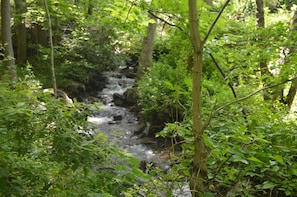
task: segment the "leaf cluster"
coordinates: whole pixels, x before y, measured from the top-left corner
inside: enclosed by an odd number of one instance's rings
[[[288,119],[287,108],[276,99],[264,100],[262,94],[255,94],[247,100],[241,103],[236,102],[232,103],[234,99],[244,97],[261,88],[264,79],[269,86],[285,81],[296,74],[296,67],[292,60],[296,58],[294,53],[287,54],[284,61],[282,52],[286,47],[291,48],[293,43],[289,33],[289,27],[287,23],[281,20],[271,20],[278,18],[289,18],[281,13],[268,15],[269,22],[266,29],[255,29],[255,20],[250,13],[244,13],[251,18],[245,18],[244,23],[240,23],[243,19],[232,16],[232,12],[228,12],[229,21],[221,21],[226,26],[217,29],[206,44],[203,65],[203,77],[202,90],[203,98],[202,119],[207,122],[207,117],[215,110],[216,114],[205,131],[204,138],[209,150],[208,164],[209,168],[208,186],[212,192],[220,196],[293,196],[296,192],[296,129],[297,125],[295,119]],[[174,162],[187,168],[193,155],[193,139],[191,129],[192,125],[191,118],[191,78],[187,72],[187,57],[192,55],[188,47],[188,43],[177,34],[166,36],[166,41],[162,40],[168,51],[159,57],[143,79],[139,82],[141,100],[143,104],[143,112],[151,115],[149,121],[160,118],[160,114],[165,114],[168,105],[173,106],[177,102],[178,110],[183,112],[183,118],[167,122],[165,127],[157,136],[174,139],[174,147],[182,147],[183,153],[180,157],[172,158]],[[259,62],[266,62],[270,71],[262,75],[259,67]],[[219,72],[209,54],[213,54],[224,75]],[[271,75],[275,68],[281,70],[279,74]],[[231,101],[232,105],[222,108],[218,108]],[[267,92],[272,95],[277,86]],[[182,173],[178,171],[181,176],[188,177],[187,173]],[[285,85],[281,85],[279,89],[284,89]],[[232,94],[231,85],[236,94]],[[166,32],[177,32],[171,29]],[[236,10],[230,6],[228,9]],[[157,49],[163,49],[159,45]],[[187,164],[181,161],[189,161]]]
[[[128,185],[132,185],[137,183],[138,176],[143,174],[138,168],[138,164],[136,160],[127,156],[116,148],[108,145],[105,137],[102,133],[90,129],[85,120],[88,110],[86,112],[86,106],[76,102],[70,106],[65,104],[65,99],[54,99],[49,93],[45,93],[38,82],[29,75],[27,79],[21,80],[15,84],[8,84],[1,81],[0,88],[0,145],[0,196],[91,196],[95,195],[112,196],[117,196],[126,190]]]

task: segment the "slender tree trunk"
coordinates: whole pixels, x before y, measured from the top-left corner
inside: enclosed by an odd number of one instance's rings
[[[20,65],[24,64],[27,59],[27,49],[26,34],[26,30],[25,23],[23,20],[23,15],[26,11],[26,1],[24,0],[15,0],[16,11],[19,16],[18,17],[17,23],[16,25],[17,43],[17,54],[16,56],[17,64]]]
[[[192,192],[192,196],[197,196],[206,189],[204,181],[207,179],[207,164],[206,166],[207,150],[204,142],[203,133],[202,123],[201,108],[201,98],[202,76],[202,72],[203,50],[203,43],[200,36],[199,27],[199,21],[197,13],[197,4],[196,0],[188,0],[189,13],[190,29],[191,42],[193,50],[193,88],[192,92],[193,106],[193,125],[192,130],[194,137],[194,153],[193,160],[191,166],[191,172],[190,187]]]
[[[263,29],[265,28],[265,24],[264,7],[264,0],[256,0],[256,25],[259,30]],[[266,59],[260,56],[259,67],[261,75],[261,79],[264,87],[268,85],[268,78],[270,75],[267,64]],[[268,100],[271,99],[267,91],[264,91],[264,100]],[[261,35],[258,37],[258,41],[260,41],[262,40],[262,36]]]
[[[290,109],[291,109],[294,99],[296,95],[297,89],[297,79],[296,79],[292,81],[291,84],[288,95],[287,96],[286,103],[288,104],[289,108]]]
[[[149,23],[148,27],[147,28],[147,34],[144,38],[142,45],[142,48],[139,60],[139,66],[137,71],[136,78],[138,80],[140,79],[147,69],[147,68],[151,66],[152,62],[152,58],[154,43],[154,39],[157,25],[155,17],[150,14],[149,13],[150,18],[154,19],[155,21],[155,23]]]
[[[36,39],[36,43],[41,45],[45,47],[49,47],[48,37],[49,37],[48,31],[43,29],[43,28],[44,27],[39,24],[35,24],[35,28],[36,32],[35,30]]]
[[[261,78],[263,86],[269,86],[269,78],[273,77],[273,76],[269,71],[268,64],[267,66],[267,61],[265,56],[260,56],[259,63],[259,67],[261,75]],[[264,0],[256,0],[256,25],[259,31],[265,28],[265,24],[264,5]],[[264,100],[280,100],[280,102],[283,98],[283,90],[281,86],[277,87],[271,91],[270,91],[267,90],[262,93],[264,94],[263,96]],[[262,35],[259,35],[258,37],[258,41],[262,41],[263,38]]]
[[[9,76],[11,80],[11,81],[16,82],[17,80],[17,74],[14,56],[13,46],[12,43],[11,24],[11,15],[10,0],[1,0],[1,18],[2,42],[4,45],[4,52],[5,58],[4,62],[6,67],[7,67]]]
[[[264,0],[256,0],[256,24],[258,28],[265,28],[265,24],[264,9]]]
[[[57,90],[56,77],[55,73],[54,56],[54,52],[53,37],[52,30],[51,19],[48,7],[47,2],[48,1],[44,0],[44,3],[45,7],[48,20],[49,32],[50,45],[51,51],[50,60],[51,66],[52,80],[54,92],[55,98],[57,95]]]
[[[292,106],[293,102],[296,95],[297,89],[297,79],[296,79],[292,81],[291,84],[286,100],[286,102],[289,107],[289,110]],[[290,36],[295,33],[296,33],[297,27],[297,10],[296,12],[295,10],[294,15],[291,22],[291,29]],[[296,53],[296,48],[294,48],[290,50],[291,52],[289,53]]]
[[[89,0],[88,2],[87,13],[87,17],[92,16],[93,12],[94,4],[93,0]]]

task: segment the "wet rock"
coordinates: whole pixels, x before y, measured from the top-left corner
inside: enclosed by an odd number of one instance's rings
[[[113,95],[113,101],[114,105],[119,106],[124,106],[126,100],[124,96],[125,95],[118,94],[120,93],[116,93],[114,94]]]
[[[80,101],[84,100],[82,98],[86,93],[86,88],[84,84],[77,81],[71,80],[67,80],[64,85],[61,86],[61,88],[63,88],[71,98],[75,98],[79,101]]]
[[[73,100],[70,98],[69,98],[67,93],[60,89],[57,89],[57,97],[60,98],[64,99],[67,106],[71,106],[72,108],[73,104]],[[48,89],[43,89],[44,94],[45,93],[47,92],[49,93],[53,96],[54,96],[54,92],[53,88],[46,88]]]
[[[114,122],[115,121],[119,121],[123,119],[122,115],[116,115],[114,116],[113,117]]]
[[[131,78],[135,78],[136,76],[137,71],[138,67],[138,64],[139,54],[129,54],[129,60],[128,58],[125,62],[126,67],[121,70],[121,73],[125,75],[126,77]]]
[[[113,103],[117,106],[125,107],[136,106],[139,97],[138,96],[138,91],[136,87],[134,87],[126,90],[122,95],[118,93],[113,94]]]
[[[94,72],[87,83],[85,84],[87,92],[92,94],[97,94],[97,92],[103,90],[103,89],[106,85],[108,82],[108,81],[107,77],[102,74],[103,73],[98,72]]]
[[[124,93],[124,96],[126,100],[126,103],[130,106],[138,105],[137,104],[137,102],[139,98],[138,91],[139,90],[135,87],[127,89]]]
[[[136,69],[135,71],[134,67],[127,67],[123,69],[122,68],[121,73],[123,73],[123,75],[124,75],[128,78],[132,78],[132,79],[136,78]]]
[[[92,96],[88,96],[85,100],[86,103],[90,104],[95,103],[100,101],[99,98]]]

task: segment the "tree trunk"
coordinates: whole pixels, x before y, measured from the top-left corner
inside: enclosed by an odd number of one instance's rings
[[[45,47],[49,47],[48,36],[49,38],[48,31],[43,29],[43,28],[44,27],[39,24],[35,24],[36,42],[36,43],[41,45]]]
[[[23,19],[23,15],[26,11],[26,1],[22,0],[15,0],[16,11],[19,16],[17,20],[16,28],[17,40],[17,52],[16,56],[17,64],[20,65],[24,64],[26,62],[27,58],[27,47],[26,34],[26,30],[25,23]]]
[[[291,108],[293,103],[297,90],[297,79],[296,79],[292,81],[291,84],[287,97],[286,102],[289,107],[290,110]]]
[[[93,0],[89,0],[88,2],[87,13],[87,17],[92,16],[93,12],[94,4]]]
[[[256,0],[256,25],[259,30],[264,29],[265,27],[264,7],[264,0]],[[261,79],[264,87],[268,85],[268,78],[270,75],[267,64],[265,58],[263,58],[259,60],[259,67],[261,75]],[[268,100],[271,99],[271,98],[267,91],[264,91],[264,100]],[[262,40],[262,36],[261,35],[258,37],[258,41],[260,41]]]
[[[54,94],[56,98],[57,96],[57,90],[56,77],[55,73],[54,56],[54,52],[53,37],[52,30],[51,19],[48,7],[47,2],[48,1],[44,0],[45,10],[46,8],[46,13],[48,21],[49,31],[50,46],[51,52],[50,58],[51,68],[52,79]]]
[[[154,38],[156,30],[157,25],[156,20],[150,13],[149,16],[150,18],[155,20],[155,23],[149,23],[149,24],[147,28],[147,34],[144,38],[142,45],[142,48],[139,60],[139,66],[137,72],[136,79],[139,80],[145,72],[147,69],[147,68],[151,66],[152,62],[152,58],[154,43]]]
[[[289,107],[289,109],[291,109],[297,90],[297,79],[296,79],[292,81],[291,84],[286,100],[286,102]],[[291,22],[291,29],[290,36],[295,33],[296,33],[297,27],[297,10],[296,12],[295,10],[294,15]],[[290,50],[290,53],[294,53],[296,52],[296,48],[294,48]]]
[[[207,153],[206,147],[204,142],[202,125],[201,106],[202,71],[203,51],[203,43],[200,36],[199,27],[199,22],[197,12],[197,4],[196,0],[188,0],[189,13],[190,29],[191,42],[193,50],[193,87],[192,91],[193,107],[193,125],[192,130],[194,137],[194,153],[193,160],[191,166],[191,172],[190,187],[192,192],[192,196],[197,196],[206,190],[204,181],[207,179],[207,167],[206,163]]]
[[[1,26],[2,32],[2,42],[4,46],[4,53],[5,57],[4,64],[8,70],[8,73],[11,81],[16,82],[17,80],[17,74],[14,56],[13,46],[12,43],[11,24],[11,17],[10,0],[1,0],[1,22],[2,28]]]
[[[258,28],[265,28],[265,24],[264,9],[264,0],[256,0],[256,24]]]

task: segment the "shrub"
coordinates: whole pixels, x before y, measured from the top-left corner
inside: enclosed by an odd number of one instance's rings
[[[138,83],[140,91],[139,95],[140,97],[140,104],[142,108],[142,116],[144,121],[150,122],[158,126],[163,126],[167,122],[174,122],[180,120],[182,120],[190,105],[191,101],[190,92],[191,85],[190,79],[186,70],[182,67],[173,68],[167,64],[161,63],[155,63],[142,78]]]
[[[100,131],[94,138],[87,134],[87,125],[85,119],[85,114],[80,112],[86,107],[79,103],[75,102],[73,106],[66,106],[64,100],[52,98],[50,94],[42,92],[40,84],[31,77],[12,85],[2,82],[0,84],[0,173],[0,196],[90,196],[94,195],[113,196],[118,196],[130,186],[137,182],[137,176],[143,175],[138,168],[137,160],[127,156],[116,148],[108,145],[106,138]]]

